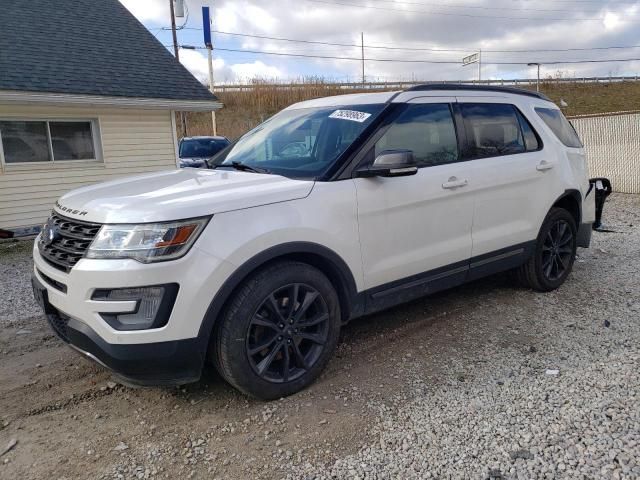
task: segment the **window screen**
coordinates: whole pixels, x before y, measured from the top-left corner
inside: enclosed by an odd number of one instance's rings
[[[86,160],[95,158],[94,147],[92,133],[91,122],[49,122],[50,131],[54,160]]]
[[[0,121],[0,137],[5,163],[9,164],[74,160],[88,160],[96,158],[92,125],[91,121],[8,121]]]
[[[535,109],[539,116],[565,146],[576,148],[581,148],[583,145],[575,130],[559,109],[545,108],[535,108]]]
[[[47,126],[46,122],[26,121],[0,121],[0,133],[4,155],[4,159],[5,163],[19,163],[46,162],[51,160],[48,141]]]
[[[474,104],[468,103],[459,105],[465,120],[471,157],[480,158],[521,153],[526,151],[525,143],[516,111],[512,105],[504,104],[492,104],[484,103]]]
[[[455,128],[449,104],[413,104],[408,107],[395,121],[375,145],[375,156],[386,150],[407,149],[412,151],[418,166],[431,166],[454,161],[458,159],[458,149]]]

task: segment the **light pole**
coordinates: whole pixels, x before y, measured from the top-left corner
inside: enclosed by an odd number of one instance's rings
[[[174,54],[177,61],[180,62],[179,55],[179,49],[177,37],[176,26],[176,13],[174,9],[174,0],[169,0],[170,7],[171,25]],[[185,137],[187,136],[187,127],[186,116],[184,112],[180,112],[180,115],[182,127],[182,136]],[[178,14],[184,15],[183,6],[182,2],[175,2],[179,5]]]
[[[527,64],[529,66],[536,66],[537,68],[537,77],[536,88],[537,92],[539,92],[540,76],[540,68],[541,64],[536,62],[532,62]]]

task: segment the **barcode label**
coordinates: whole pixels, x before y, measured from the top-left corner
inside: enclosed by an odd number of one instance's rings
[[[348,120],[357,122],[362,123],[366,121],[371,115],[370,113],[356,111],[350,110],[336,110],[328,117],[330,118]]]

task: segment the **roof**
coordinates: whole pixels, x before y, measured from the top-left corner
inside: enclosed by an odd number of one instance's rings
[[[166,48],[117,0],[2,0],[0,25],[0,90],[109,97],[152,99],[180,101],[218,102],[217,98],[168,52]]]
[[[391,91],[348,94],[325,97],[299,102],[286,108],[289,109],[335,107],[353,105],[373,104],[394,102],[402,103],[422,95],[418,92],[438,92],[437,95],[446,95],[445,91],[454,96],[456,92],[472,92],[512,94],[536,98],[545,101],[552,102],[549,98],[540,93],[523,89],[510,87],[477,85],[456,83],[434,83],[414,86],[400,91]]]
[[[182,140],[228,140],[228,138],[223,136],[217,135],[215,136],[193,136],[183,137]]]
[[[395,95],[400,92],[375,92],[371,93],[359,93],[347,94],[324,97],[303,101],[290,105],[287,109],[313,108],[330,107],[336,106],[355,105],[376,104],[385,103],[392,100]]]
[[[434,83],[414,86],[407,89],[404,91],[458,91],[460,90],[473,91],[494,92],[521,95],[533,97],[548,101],[552,101],[547,97],[541,93],[519,88],[487,85],[467,84],[456,84],[444,83],[440,84]]]

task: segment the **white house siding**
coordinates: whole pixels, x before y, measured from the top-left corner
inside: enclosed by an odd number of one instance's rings
[[[43,164],[3,165],[0,169],[0,228],[12,229],[40,224],[46,219],[57,198],[68,191],[81,186],[135,174],[176,168],[175,140],[171,112],[164,110],[137,110],[121,108],[100,109],[15,105],[0,105],[0,118],[46,119],[64,118],[97,119],[99,126],[99,149],[101,153],[101,161],[56,162]]]

